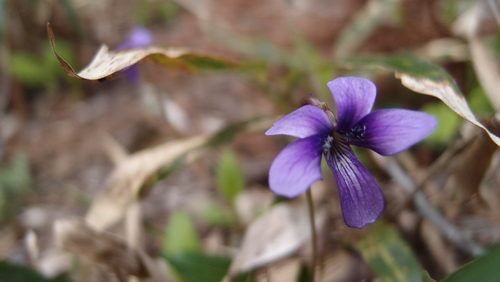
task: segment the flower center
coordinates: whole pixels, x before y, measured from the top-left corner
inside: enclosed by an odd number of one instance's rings
[[[334,139],[335,138],[331,135],[329,135],[325,138],[323,146],[323,151],[325,152],[329,152],[331,149],[333,145]]]
[[[363,140],[364,140],[366,131],[366,125],[357,125],[353,127],[346,132],[345,131],[345,136],[352,139]]]

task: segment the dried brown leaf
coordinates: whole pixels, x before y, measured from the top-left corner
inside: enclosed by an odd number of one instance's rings
[[[102,45],[89,65],[78,73],[56,52],[55,41],[55,36],[49,23],[47,23],[47,31],[52,49],[59,63],[67,75],[74,77],[87,80],[101,80],[136,63],[145,58],[150,58],[164,65],[190,71],[193,71],[199,68],[221,68],[234,67],[236,63],[218,58],[213,58],[209,56],[194,53],[184,48],[164,47],[150,46],[150,47],[126,49],[118,51],[110,51],[107,45]]]
[[[138,152],[129,156],[128,159],[115,168],[114,170],[108,177],[101,192],[95,198],[86,217],[89,222],[99,228],[106,228],[120,220],[124,215],[128,208],[133,202],[138,200],[138,194],[143,184],[163,167],[167,166],[183,155],[202,145],[207,141],[207,137],[202,136],[198,136],[187,139],[172,141],[161,145]]]
[[[294,201],[296,202],[281,203],[274,206],[266,213],[252,223],[248,228],[244,237],[241,249],[234,258],[229,271],[229,277],[233,277],[239,273],[248,271],[278,260],[283,258],[298,250],[300,246],[306,242],[310,237],[311,233],[309,217],[307,205],[305,201]],[[317,215],[315,225],[320,226],[324,220],[324,213],[320,212]]]

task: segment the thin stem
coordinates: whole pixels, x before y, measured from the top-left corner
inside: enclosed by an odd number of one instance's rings
[[[315,280],[315,276],[317,260],[317,234],[315,222],[315,218],[314,205],[312,197],[311,188],[309,188],[306,193],[307,197],[307,202],[308,204],[310,221],[311,225],[312,237],[311,241],[312,245],[312,250],[311,271],[311,281],[314,282]]]

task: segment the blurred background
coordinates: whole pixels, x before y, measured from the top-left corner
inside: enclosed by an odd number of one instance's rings
[[[496,1],[434,0],[274,0],[270,1],[168,0],[0,0],[0,281],[219,281],[235,277],[241,281],[308,281],[307,267],[311,257],[310,234],[304,199],[287,200],[274,197],[267,184],[269,166],[277,154],[293,138],[264,136],[264,132],[280,117],[297,108],[302,98],[311,93],[333,106],[333,101],[325,83],[339,76],[360,76],[372,79],[379,89],[375,108],[402,108],[425,111],[438,117],[440,126],[430,137],[401,155],[383,160],[362,149],[355,151],[377,179],[386,197],[386,209],[379,222],[362,230],[346,228],[341,215],[338,194],[332,174],[325,168],[325,181],[313,185],[321,263],[317,281],[423,281],[422,268],[438,281],[480,253],[500,237],[497,146],[482,131],[467,122],[434,97],[418,94],[404,87],[391,70],[349,64],[347,58],[396,58],[409,55],[446,69],[468,101],[473,113],[493,132],[497,132],[494,99],[484,82],[495,81],[499,44]],[[184,48],[208,61],[188,69],[146,58],[127,70],[96,82],[67,76],[53,54],[47,32],[47,21],[52,25],[58,54],[78,72],[89,64],[103,43],[111,50],[122,49],[136,28],[144,28],[146,39],[134,47],[150,46]],[[414,200],[415,190],[408,190],[386,161],[392,161],[424,194],[430,207],[442,216],[452,229],[438,225],[425,216]],[[475,4],[483,7],[473,30],[456,22]],[[479,55],[469,52],[477,41],[484,47]],[[394,260],[392,264],[378,256],[386,250]],[[272,235],[264,232],[270,226],[281,226]],[[448,235],[458,230],[459,240],[451,241]],[[210,63],[223,63],[221,68],[209,68]],[[264,226],[256,224],[259,218],[268,220]]]

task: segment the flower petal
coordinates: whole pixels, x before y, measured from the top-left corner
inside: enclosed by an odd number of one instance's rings
[[[307,190],[313,182],[322,179],[321,166],[322,148],[326,138],[326,134],[317,134],[306,138],[295,141],[284,148],[272,163],[269,174],[269,185],[271,189],[275,194],[286,197],[291,198],[298,196]]]
[[[287,135],[300,138],[304,138],[315,134],[331,132],[333,130],[333,126],[327,114],[323,110],[316,106],[312,105],[305,105],[285,116],[276,122],[264,135]]]
[[[336,140],[330,152],[325,152],[325,156],[327,163],[334,174],[339,191],[342,211],[345,223],[350,227],[359,228],[363,228],[366,224],[374,222],[380,215],[384,208],[384,200],[383,195],[376,181],[364,165],[359,160],[354,153],[351,147],[346,143],[340,143]]]
[[[336,130],[344,130],[348,129],[371,111],[376,97],[376,87],[374,83],[366,78],[354,77],[340,77],[327,83],[327,85],[331,92],[337,108],[337,123]]]
[[[152,44],[153,38],[152,32],[146,28],[139,26],[137,26],[133,28],[128,37],[123,43],[118,46],[115,50],[118,50],[134,48],[146,47]]]
[[[371,149],[382,155],[393,155],[405,150],[430,134],[437,127],[437,118],[423,112],[399,109],[385,109],[373,112],[366,116],[361,120],[347,133],[350,144]]]

